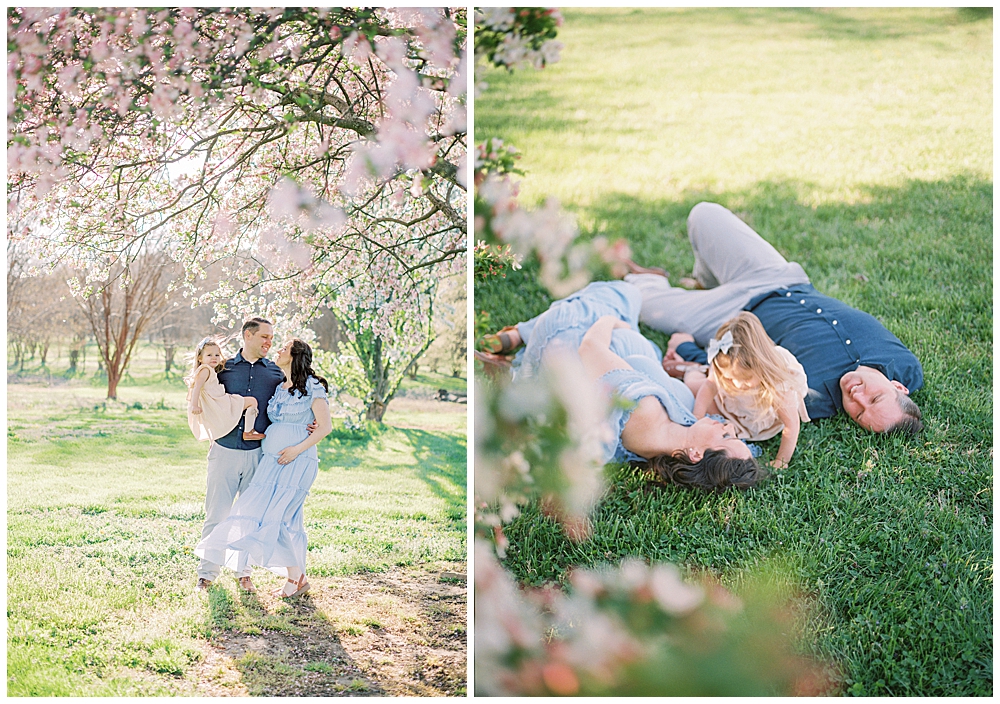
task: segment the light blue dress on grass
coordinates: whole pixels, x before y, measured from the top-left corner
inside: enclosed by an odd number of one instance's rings
[[[317,475],[318,465],[316,446],[308,448],[287,465],[277,464],[278,455],[285,448],[298,444],[308,437],[307,426],[315,420],[311,405],[316,398],[327,398],[327,393],[315,377],[308,377],[306,385],[307,394],[302,397],[279,384],[266,409],[271,421],[262,444],[262,455],[249,487],[237,498],[228,517],[197,545],[195,553],[217,564],[223,564],[239,574],[246,564],[264,567],[282,576],[287,576],[287,567],[295,566],[304,571],[307,547],[303,516],[304,501]]]
[[[546,312],[516,326],[524,344],[513,360],[514,379],[522,379],[534,375],[540,366],[545,350],[557,345],[577,351],[587,330],[603,315],[613,315],[630,325],[630,329],[620,328],[613,330],[610,350],[628,362],[631,369],[612,370],[601,377],[601,381],[610,391],[626,401],[625,408],[616,406],[608,419],[616,437],[604,446],[604,461],[645,461],[641,457],[625,449],[621,443],[621,432],[639,400],[647,396],[657,397],[671,421],[687,427],[696,421],[693,414],[694,396],[683,382],[668,375],[661,367],[662,355],[658,347],[638,332],[638,317],[643,299],[638,288],[624,281],[593,283],[564,299],[554,302]]]

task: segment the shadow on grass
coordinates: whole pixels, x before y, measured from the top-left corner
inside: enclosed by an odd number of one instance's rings
[[[238,602],[226,588],[214,587],[209,590],[208,625],[209,634],[216,651],[231,659],[250,695],[255,696],[332,696],[349,694],[378,696],[385,694],[381,686],[365,674],[344,648],[336,630],[316,607],[308,594],[288,602],[279,602],[276,611],[270,612],[257,595],[240,593]]]
[[[800,262],[820,291],[876,316],[916,354],[924,367],[924,387],[913,394],[924,413],[925,432],[915,440],[864,433],[843,416],[804,424],[792,464],[757,488],[740,494],[709,495],[653,485],[638,469],[611,466],[609,488],[592,516],[593,536],[586,542],[572,543],[534,501],[505,530],[510,543],[505,563],[523,583],[563,582],[571,566],[615,562],[627,556],[674,562],[691,569],[707,568],[734,580],[758,564],[779,559],[823,611],[809,626],[814,646],[844,661],[854,694],[992,695],[992,550],[993,340],[992,333],[993,187],[990,181],[966,175],[938,181],[909,181],[897,187],[875,185],[858,189],[851,202],[811,204],[812,185],[801,182],[763,182],[741,192],[689,193],[678,199],[646,199],[617,193],[579,211],[591,234],[628,238],[638,263],[666,267],[672,279],[690,273],[693,259],[686,232],[687,213],[698,200],[717,201],[737,213],[790,260]],[[497,327],[543,312],[550,297],[530,279],[538,270],[531,267],[476,287],[475,308],[488,311]],[[773,455],[780,440],[764,442],[765,458]]]
[[[333,467],[344,468],[352,468],[360,466],[365,460],[369,446],[373,443],[377,443],[387,429],[385,425],[370,423],[363,428],[351,429],[342,426],[335,426],[332,431],[320,444],[317,449],[319,460],[320,471],[327,471]]]
[[[686,233],[686,219],[693,205],[704,200],[719,202],[734,211],[791,261],[801,262],[818,290],[887,320],[903,320],[947,306],[949,316],[974,327],[979,343],[991,342],[992,258],[992,182],[968,175],[939,181],[910,181],[899,187],[873,185],[861,189],[854,203],[827,203],[815,206],[807,202],[813,184],[795,181],[761,182],[743,191],[716,193],[693,191],[678,199],[651,199],[616,193],[577,211],[590,226],[580,234],[583,240],[598,234],[629,240],[636,262],[665,267],[673,280],[689,274],[695,261]],[[475,310],[488,312],[493,326],[514,324],[545,311],[552,298],[537,281],[537,265],[530,261],[521,271],[508,272],[506,278],[476,283]]]
[[[418,462],[417,475],[430,489],[432,493],[447,502],[449,516],[464,521],[466,514],[465,509],[467,501],[466,480],[466,445],[459,437],[415,429],[398,429],[404,434],[414,450],[414,456]]]

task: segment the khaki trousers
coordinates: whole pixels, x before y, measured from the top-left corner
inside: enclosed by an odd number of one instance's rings
[[[207,486],[205,506],[206,518],[202,533],[202,539],[206,538],[216,526],[228,517],[236,497],[249,486],[260,459],[262,452],[260,448],[252,450],[233,450],[212,442],[209,449],[207,467]],[[202,558],[198,567],[198,577],[213,581],[220,576],[221,566]],[[237,577],[249,576],[252,570],[248,564]]]
[[[665,277],[652,274],[630,274],[624,279],[639,288],[643,299],[639,320],[653,328],[668,334],[679,332],[691,333],[700,347],[705,347],[721,325],[739,312],[753,297],[786,286],[810,283],[800,264],[787,262],[777,250],[729,210],[719,204],[703,202],[693,207],[688,218],[688,234],[695,256],[694,276],[706,289],[691,291],[672,286]]]

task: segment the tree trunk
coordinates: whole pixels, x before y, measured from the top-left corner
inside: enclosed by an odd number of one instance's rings
[[[164,344],[165,366],[165,375],[169,377],[174,361],[176,351],[176,347],[174,345],[170,345]]]
[[[78,360],[79,362],[80,351],[76,349],[71,349],[69,352],[69,366],[68,373],[75,374],[77,370]]]
[[[109,369],[108,378],[108,385],[107,400],[117,400],[117,387],[122,375],[117,370],[113,372]]]
[[[386,412],[388,404],[374,399],[368,406],[366,412],[366,420],[372,421],[381,422],[385,412]]]
[[[40,362],[42,367],[47,366],[47,355],[50,347],[50,343],[46,342],[44,343],[40,343],[39,347],[40,351]]]
[[[418,358],[414,358],[407,367],[404,373],[406,376],[412,380],[416,379],[418,372]]]

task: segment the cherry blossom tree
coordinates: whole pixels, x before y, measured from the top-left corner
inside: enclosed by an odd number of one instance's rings
[[[397,315],[428,316],[407,292],[422,285],[422,278],[461,269],[465,252],[466,20],[464,8],[83,9],[16,8],[8,10],[8,237],[28,243],[46,263],[69,262],[99,280],[112,264],[131,261],[142,252],[163,251],[186,266],[189,289],[211,263],[225,262],[224,286],[193,301],[216,306],[217,319],[232,325],[250,313],[271,316],[290,330],[299,330],[323,305],[348,310],[360,289],[389,301],[367,325],[376,333],[389,332]],[[390,336],[382,342],[390,348],[399,342]]]
[[[391,400],[404,378],[406,370],[423,354],[434,339],[433,320],[433,306],[438,280],[423,273],[421,284],[411,286],[407,293],[408,299],[404,304],[393,297],[398,293],[390,287],[383,289],[372,286],[350,286],[335,297],[332,306],[345,334],[337,354],[317,354],[318,362],[341,394],[362,400],[359,416],[370,421],[381,422]],[[394,314],[386,315],[386,310],[395,310]]]

